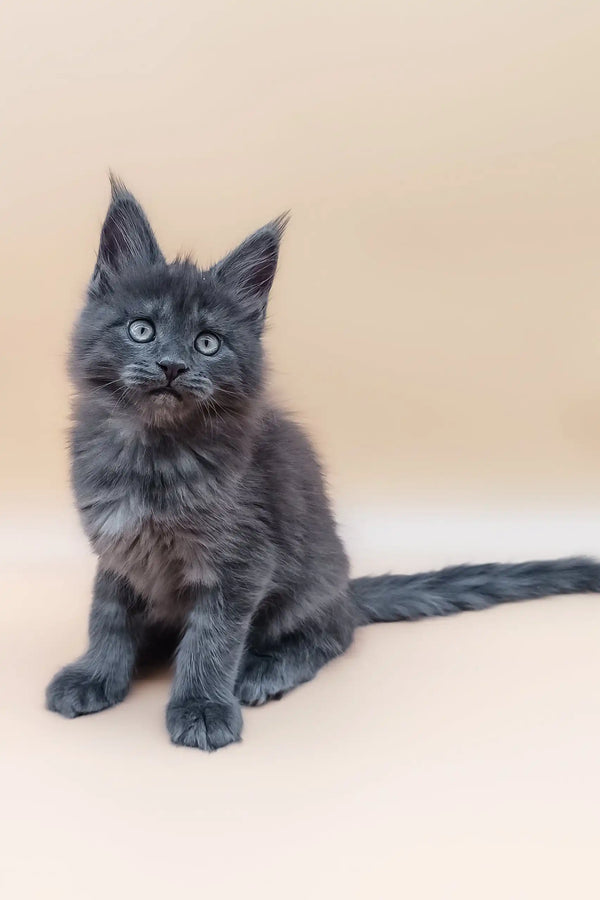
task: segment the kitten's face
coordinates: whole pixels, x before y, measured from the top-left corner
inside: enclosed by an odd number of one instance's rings
[[[212,273],[202,274],[190,263],[158,264],[113,279],[112,293],[106,298],[91,297],[80,319],[74,343],[74,366],[80,383],[111,398],[120,409],[132,407],[148,422],[157,424],[183,418],[195,413],[216,414],[219,408],[228,409],[239,407],[260,389],[262,368],[260,323],[241,314],[237,300],[222,287]]]
[[[261,390],[262,378],[261,336],[268,293],[275,273],[279,242],[285,222],[279,219],[254,234],[224,260],[207,271],[201,271],[188,261],[165,262],[141,207],[119,183],[113,183],[113,199],[103,228],[97,266],[88,292],[88,299],[75,331],[72,355],[72,370],[79,390],[93,397],[104,398],[120,411],[128,411],[148,424],[164,428],[197,416],[200,425],[228,411],[240,409]]]

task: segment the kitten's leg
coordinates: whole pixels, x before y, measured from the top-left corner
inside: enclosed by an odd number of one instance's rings
[[[286,636],[273,646],[265,649],[247,651],[243,658],[236,686],[236,695],[242,704],[252,706],[262,705],[270,700],[276,700],[295,687],[312,679],[322,666],[345,651],[352,641],[352,629],[345,629],[330,633],[316,633],[312,630]]]
[[[46,693],[46,707],[69,718],[98,711],[116,704],[124,699],[131,683],[137,650],[142,632],[142,616],[140,610],[136,611],[136,598],[125,580],[111,573],[99,571],[96,576],[93,600],[89,623],[89,647],[85,654],[73,663],[60,670],[48,686]]]
[[[208,750],[214,750],[240,739],[242,724],[240,705],[234,695],[235,679],[250,617],[250,609],[244,609],[224,598],[220,588],[196,590],[196,595],[184,635],[177,651],[174,685],[167,711],[167,727],[173,743]]]

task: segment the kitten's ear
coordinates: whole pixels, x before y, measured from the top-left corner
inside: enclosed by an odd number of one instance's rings
[[[289,218],[289,213],[285,213],[251,235],[225,258],[214,266],[213,271],[218,280],[235,293],[250,315],[264,316],[269,293],[276,272],[280,242]]]
[[[111,173],[111,202],[102,228],[97,260],[91,283],[101,287],[106,286],[112,274],[120,272],[130,264],[151,264],[165,260],[142,207],[121,181]]]

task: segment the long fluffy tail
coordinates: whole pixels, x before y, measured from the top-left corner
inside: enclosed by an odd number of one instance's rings
[[[547,561],[536,561],[513,564],[490,564],[453,566],[436,571],[411,575],[386,575],[353,579],[350,584],[351,594],[360,611],[363,624],[417,619],[432,616],[444,616],[465,610],[479,610],[502,603],[573,593],[600,592],[600,563],[584,556]]]

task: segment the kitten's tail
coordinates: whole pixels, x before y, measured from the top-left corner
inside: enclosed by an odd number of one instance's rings
[[[600,563],[584,556],[547,561],[535,561],[511,564],[458,565],[435,571],[411,575],[388,575],[356,578],[350,582],[351,596],[359,609],[361,618],[360,624],[418,619],[431,616],[444,616],[465,610],[481,610],[498,604],[561,594],[600,592]]]

